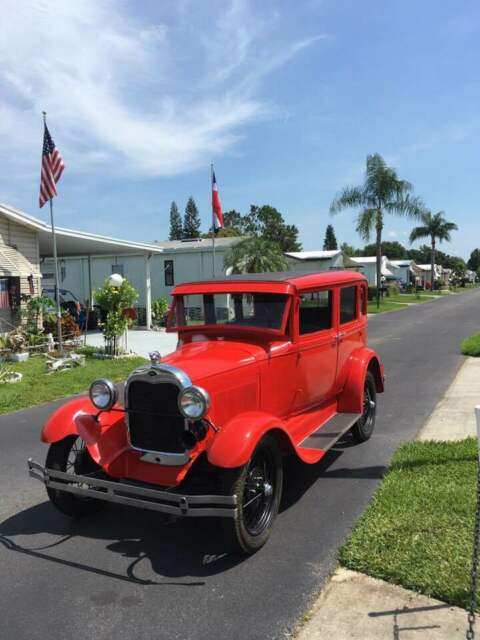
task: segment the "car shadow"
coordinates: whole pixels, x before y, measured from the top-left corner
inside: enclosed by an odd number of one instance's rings
[[[93,516],[74,521],[56,511],[49,502],[44,502],[16,514],[0,523],[0,544],[7,551],[21,554],[92,573],[142,585],[170,585],[190,587],[202,586],[206,582],[201,579],[225,571],[243,561],[245,557],[230,551],[221,532],[222,521],[215,518],[173,519],[154,512],[120,506],[106,506],[105,510]],[[78,562],[71,560],[68,551],[68,542],[76,538],[106,540],[105,549],[131,560],[124,573],[117,573],[97,567],[87,561]],[[36,543],[35,537],[40,536],[44,539],[45,534],[58,538],[54,542],[43,545]],[[139,565],[145,560],[150,563],[151,569],[146,572],[153,579],[141,577],[146,573],[143,563],[141,571]],[[24,536],[34,536],[31,545],[23,541]],[[21,543],[16,537],[22,537]]]
[[[218,518],[173,518],[156,512],[117,505],[108,505],[98,514],[79,520],[73,520],[59,513],[50,502],[46,501],[17,513],[0,523],[0,546],[8,552],[17,553],[119,580],[144,585],[169,585],[195,587],[204,585],[206,577],[224,572],[245,561],[248,557],[232,551],[224,534],[222,520]],[[344,478],[377,479],[382,477],[387,468],[379,466],[356,469],[344,468],[329,469],[343,454],[342,441],[332,449],[316,465],[306,465],[293,455],[285,459],[284,487],[280,511],[284,511],[295,505],[316,481],[322,478]],[[68,550],[68,542],[76,538],[105,541],[105,549],[130,560],[124,572],[115,572],[96,567],[93,563],[73,561]],[[45,535],[55,537],[54,541],[42,545],[36,541],[45,539]],[[23,540],[32,535],[31,545]],[[151,570],[146,570],[144,561],[150,564]]]
[[[341,459],[344,450],[355,445],[354,440],[347,435],[337,442],[333,448],[329,450],[319,462],[311,465],[302,463],[295,455],[288,456],[284,462],[284,483],[282,500],[280,508],[280,512],[287,510],[300,500],[305,493],[321,478],[356,479],[377,480],[382,479],[389,467],[382,465],[376,465],[357,468],[343,467],[329,468],[336,462]]]

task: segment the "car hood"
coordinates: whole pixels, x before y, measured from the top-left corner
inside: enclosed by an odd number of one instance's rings
[[[190,378],[192,382],[197,383],[212,376],[250,365],[266,357],[266,349],[258,345],[226,340],[208,340],[204,341],[189,343],[181,346],[173,353],[162,359],[162,363],[166,363],[182,369]]]

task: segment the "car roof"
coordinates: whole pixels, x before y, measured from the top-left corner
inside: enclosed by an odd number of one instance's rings
[[[229,290],[234,289],[238,291],[243,287],[247,286],[250,291],[258,290],[291,293],[295,290],[302,290],[338,284],[367,282],[366,277],[356,271],[342,270],[333,270],[318,272],[286,272],[239,274],[226,276],[213,280],[199,280],[179,285],[174,289],[173,294],[179,294],[191,292],[199,292],[203,287],[211,291]]]

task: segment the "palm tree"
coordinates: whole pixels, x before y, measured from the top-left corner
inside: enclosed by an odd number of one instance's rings
[[[232,247],[225,257],[224,262],[224,266],[231,269],[233,273],[247,273],[270,272],[282,271],[288,269],[288,264],[279,247],[277,244],[257,237],[249,237]]]
[[[435,260],[436,240],[443,241],[451,241],[450,232],[459,228],[455,223],[446,220],[444,211],[440,211],[433,215],[429,210],[425,209],[421,214],[420,218],[423,224],[413,229],[410,235],[410,243],[422,238],[430,238],[431,244],[431,291],[434,291],[435,281],[434,273],[435,265]]]
[[[374,228],[376,233],[376,264],[377,308],[380,302],[381,261],[382,251],[382,232],[384,225],[384,214],[389,213],[411,217],[419,217],[423,205],[420,199],[411,197],[412,186],[409,182],[399,179],[395,170],[387,165],[382,157],[378,154],[368,155],[366,162],[366,172],[364,184],[360,186],[344,188],[331,204],[330,209],[331,214],[335,214],[346,208],[362,208],[357,219],[356,230],[364,240],[368,241]]]

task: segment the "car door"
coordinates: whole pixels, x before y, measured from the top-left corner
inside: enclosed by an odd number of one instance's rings
[[[349,368],[348,361],[353,351],[358,348],[364,345],[366,341],[367,317],[367,296],[366,287],[363,285],[351,285],[339,287],[338,292],[338,326],[337,341],[338,345],[337,368],[337,380],[336,384],[337,390],[341,390],[345,383]]]
[[[321,404],[332,395],[336,375],[337,357],[337,351],[336,332],[334,318],[334,288],[327,288],[303,292],[299,296],[297,345],[298,345],[296,375],[297,389],[295,399],[295,409],[298,411]]]

